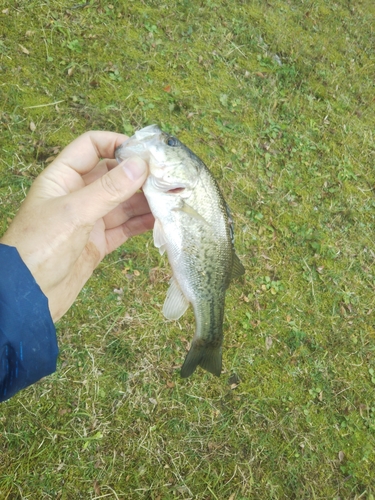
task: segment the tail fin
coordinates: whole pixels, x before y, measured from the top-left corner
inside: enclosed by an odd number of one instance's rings
[[[193,342],[189,351],[186,357],[180,373],[182,378],[186,378],[192,375],[196,369],[198,365],[209,372],[217,376],[220,376],[222,367],[222,352],[220,346],[204,345],[200,345],[197,343]]]

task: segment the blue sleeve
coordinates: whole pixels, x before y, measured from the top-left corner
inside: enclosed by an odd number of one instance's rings
[[[20,390],[30,385],[55,371],[58,351],[56,332],[48,307],[48,301],[20,256],[16,248],[0,244],[0,402],[8,399]]]

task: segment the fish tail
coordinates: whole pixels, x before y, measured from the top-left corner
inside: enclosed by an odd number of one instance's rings
[[[222,353],[220,345],[201,345],[197,342],[193,342],[184,362],[180,373],[182,378],[186,378],[192,375],[196,369],[198,365],[209,372],[217,376],[220,376],[222,367]]]

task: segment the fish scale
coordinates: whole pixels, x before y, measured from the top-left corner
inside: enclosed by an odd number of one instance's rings
[[[136,154],[147,160],[150,166],[150,173],[144,185],[143,190],[155,219],[154,234],[154,242],[162,255],[166,250],[173,274],[163,309],[164,315],[169,319],[178,319],[186,310],[190,303],[193,307],[196,323],[195,334],[181,370],[181,376],[185,378],[191,375],[198,366],[218,376],[221,374],[222,361],[223,324],[225,301],[225,294],[231,279],[244,273],[244,269],[235,252],[233,242],[233,223],[232,218],[216,181],[207,167],[194,153],[176,138],[161,131],[158,126],[152,125],[137,132],[116,150],[116,157],[119,161]]]

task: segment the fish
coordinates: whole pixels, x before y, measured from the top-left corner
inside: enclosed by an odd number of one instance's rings
[[[216,180],[202,160],[177,138],[163,131],[156,125],[151,125],[139,130],[116,149],[115,155],[118,162],[136,154],[148,162],[150,172],[142,188],[155,220],[153,232],[154,243],[161,255],[167,252],[169,262],[173,273],[163,307],[163,314],[168,319],[177,321],[192,304],[196,324],[195,333],[180,373],[182,379],[192,375],[198,366],[219,377],[222,370],[223,323],[226,291],[231,280],[244,274],[245,270],[234,249],[233,219]]]

